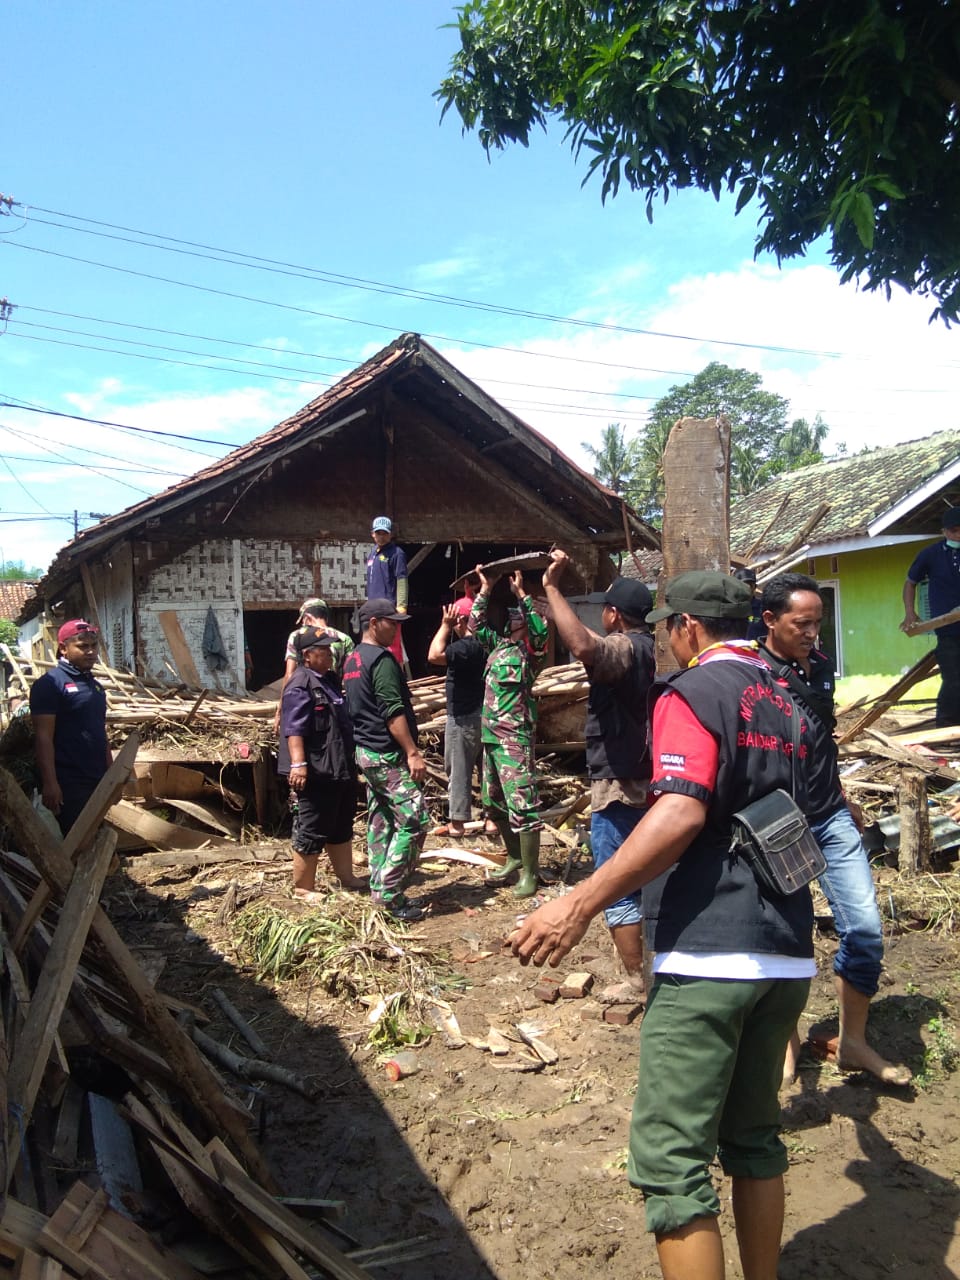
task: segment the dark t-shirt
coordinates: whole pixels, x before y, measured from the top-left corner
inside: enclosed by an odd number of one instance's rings
[[[51,715],[56,717],[54,732],[54,767],[61,787],[65,781],[84,779],[98,781],[107,770],[106,696],[101,686],[91,673],[84,673],[61,658],[57,666],[36,680],[30,690],[30,711],[35,716]]]
[[[479,641],[469,635],[452,641],[445,649],[447,664],[446,689],[447,714],[456,717],[479,715],[483,704],[486,651]]]
[[[960,607],[960,549],[950,548],[944,540],[921,549],[908,570],[907,578],[916,585],[926,580],[928,586],[929,617],[936,617]],[[960,622],[936,629],[937,637],[960,637]]]

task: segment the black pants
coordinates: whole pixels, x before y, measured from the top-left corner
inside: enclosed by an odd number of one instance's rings
[[[960,636],[945,636],[937,638],[936,653],[941,675],[941,685],[937,700],[936,717],[936,727],[954,726],[960,724]]]

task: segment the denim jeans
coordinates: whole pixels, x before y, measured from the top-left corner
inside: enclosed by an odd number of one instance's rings
[[[640,820],[645,810],[616,801],[602,809],[591,814],[591,845],[594,867],[598,868],[611,858]],[[604,912],[606,923],[611,928],[626,924],[636,924],[642,920],[641,894],[638,890],[612,904]]]
[[[834,971],[862,994],[872,997],[878,989],[883,951],[882,928],[873,879],[867,854],[850,812],[845,805],[823,819],[809,825],[826,859],[827,868],[819,878],[820,886],[831,908],[840,944],[834,963]]]
[[[466,822],[471,820],[471,782],[481,748],[481,714],[479,709],[475,715],[458,717],[447,715],[445,728],[444,763],[448,778],[448,816],[451,821]]]

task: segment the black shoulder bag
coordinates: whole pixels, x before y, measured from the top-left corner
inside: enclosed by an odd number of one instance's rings
[[[799,751],[799,708],[795,706],[795,714],[790,718],[793,740],[791,794],[780,787],[733,814],[731,852],[748,863],[761,887],[774,896],[789,896],[808,884],[826,869],[826,861],[801,810],[794,799],[797,789],[796,764]]]

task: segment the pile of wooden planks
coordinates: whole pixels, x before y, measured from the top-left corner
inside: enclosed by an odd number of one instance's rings
[[[251,1134],[252,1116],[242,1102],[243,1086],[228,1088],[197,1045],[203,1038],[193,1024],[205,1014],[159,993],[98,902],[113,861],[117,833],[99,821],[130,768],[127,749],[63,841],[50,831],[7,770],[0,769],[0,801],[12,847],[0,854],[0,926],[2,1009],[0,1024],[0,1114],[8,1118],[0,1139],[0,1257],[22,1277],[95,1277],[101,1280],[195,1280],[203,1274],[285,1276],[306,1280],[309,1274],[359,1280],[368,1274],[342,1244],[357,1244],[325,1216],[313,1223],[277,1198],[279,1187]],[[86,1109],[95,1157],[85,1165],[77,1142]],[[273,1065],[236,1056],[240,1075],[264,1078],[252,1067]],[[286,1072],[285,1085],[307,1088]],[[150,1229],[163,1222],[164,1243]],[[312,1206],[323,1215],[331,1206]]]
[[[554,748],[561,744],[582,749],[587,697],[589,693],[587,676],[582,663],[578,662],[547,668],[534,682],[533,692],[538,704],[538,741]],[[414,711],[421,731],[438,731],[443,729],[446,715],[445,676],[438,676],[412,681],[410,686]]]

